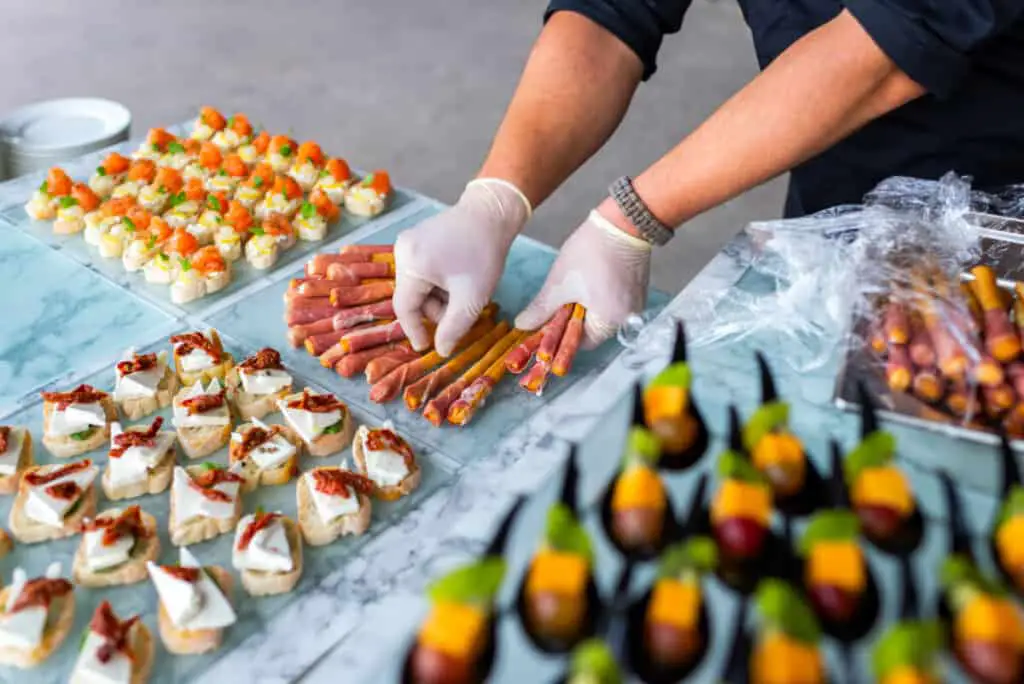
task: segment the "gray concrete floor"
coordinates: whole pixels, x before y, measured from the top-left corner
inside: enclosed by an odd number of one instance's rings
[[[314,140],[358,165],[389,168],[397,182],[451,202],[481,162],[537,32],[546,0],[422,0],[359,2],[348,0],[180,0],[173,2],[122,0],[29,2],[0,0],[6,6],[0,44],[0,62],[7,66],[0,91],[0,112],[38,99],[85,95],[110,97],[127,105],[134,112],[134,132],[188,118],[203,104],[247,112],[256,123]],[[659,73],[641,89],[625,122],[608,145],[537,212],[528,234],[557,245],[600,199],[609,180],[623,173],[637,173],[667,150],[757,72],[748,32],[733,1],[696,0],[681,34],[670,39],[662,50]],[[677,291],[749,220],[779,215],[784,186],[777,182],[756,190],[694,221],[654,262],[654,285]]]

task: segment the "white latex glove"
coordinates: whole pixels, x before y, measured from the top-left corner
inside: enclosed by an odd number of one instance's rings
[[[593,348],[614,335],[630,314],[643,312],[649,279],[651,247],[646,241],[623,232],[594,209],[585,221],[565,242],[540,292],[531,303],[515,320],[516,328],[534,330],[546,323],[566,303],[579,303],[586,308],[583,344],[584,348]]]
[[[511,243],[530,217],[532,209],[525,195],[511,183],[500,179],[485,178],[471,181],[456,204],[398,236],[395,244],[396,286],[393,300],[396,316],[413,347],[419,351],[430,346],[430,338],[421,318],[430,314],[429,300],[434,296],[448,301],[440,315],[434,337],[434,349],[443,356],[449,355],[460,338],[468,331],[488,302],[501,276]]]

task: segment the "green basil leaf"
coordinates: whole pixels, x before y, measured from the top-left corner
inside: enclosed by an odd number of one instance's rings
[[[175,154],[180,154],[185,152],[185,148],[180,142],[174,141],[169,144],[167,149],[168,153]]]
[[[121,220],[122,223],[128,231],[133,232],[136,230],[136,225],[131,219],[124,215]]]
[[[212,194],[208,196],[207,203],[208,207],[213,210],[219,212],[223,210],[220,201],[216,196]]]
[[[103,166],[98,166],[95,171],[96,174],[101,177],[104,177],[108,174]]]
[[[181,257],[179,259],[179,263],[182,269],[182,271],[187,272],[191,270],[192,266],[189,259]]]
[[[779,400],[761,406],[753,413],[743,429],[743,442],[746,449],[751,452],[764,436],[779,428],[787,425],[789,417],[789,405]]]
[[[323,430],[323,434],[335,434],[340,432],[342,428],[343,421],[339,421],[332,425],[327,427]]]
[[[315,206],[309,202],[303,202],[300,212],[302,217],[306,219],[310,219],[316,215],[317,213]]]
[[[588,562],[592,562],[593,554],[590,540],[585,529],[568,507],[562,503],[557,503],[548,511],[545,540],[553,550],[570,553],[584,557]]]
[[[585,641],[575,648],[571,656],[570,671],[573,678],[585,679],[588,683],[599,684],[622,684],[623,680],[622,674],[613,654],[606,644],[600,639],[594,638]]]
[[[766,483],[763,475],[751,462],[746,456],[737,452],[727,449],[719,457],[717,468],[718,475],[723,479],[733,479],[745,482],[759,484]]]
[[[661,453],[660,441],[651,431],[639,426],[635,426],[630,430],[627,440],[627,451],[625,459],[627,464],[638,461],[651,467],[656,467],[659,461]]]
[[[715,542],[708,537],[698,536],[676,544],[670,547],[663,552],[659,561],[658,575],[662,578],[672,578],[677,579],[690,573],[702,574],[714,570],[718,563],[718,551]]]
[[[90,427],[86,429],[78,432],[71,433],[70,438],[77,441],[83,441],[87,439],[94,433],[95,427]]]
[[[66,209],[75,206],[79,204],[78,200],[73,197],[69,196],[64,196],[59,198],[59,208]]]
[[[888,465],[892,460],[895,454],[896,443],[895,438],[892,434],[881,430],[877,430],[863,439],[847,456],[844,462],[844,473],[847,483],[852,485],[863,470],[870,468],[882,467]]]
[[[43,193],[48,193],[48,181],[44,180],[39,187],[39,191]]]
[[[816,544],[823,542],[856,542],[860,529],[859,520],[855,514],[848,510],[825,510],[817,513],[812,517],[800,540],[799,548],[801,555],[807,556]]]
[[[250,233],[255,236],[263,236],[265,233],[264,229],[260,226],[253,226],[248,229]]]
[[[219,470],[223,469],[222,465],[218,463],[210,461],[206,461],[199,465],[204,471]]]
[[[686,362],[678,362],[670,365],[661,371],[651,382],[648,386],[649,388],[664,387],[681,387],[686,388],[690,387],[692,380],[692,372]]]
[[[435,602],[451,602],[468,605],[485,606],[492,604],[501,586],[506,570],[506,561],[499,557],[488,557],[476,562],[457,568],[434,582],[428,587],[428,597]]]
[[[776,579],[767,579],[760,583],[756,592],[755,603],[761,622],[762,628],[770,628],[777,629],[794,639],[810,645],[815,645],[820,641],[821,631],[817,619],[812,610],[799,593],[789,583]]]
[[[895,624],[876,642],[872,655],[872,667],[876,681],[884,681],[890,673],[900,668],[907,667],[920,672],[935,672],[939,665],[939,659],[945,640],[941,623],[934,620],[925,621],[906,621]]]

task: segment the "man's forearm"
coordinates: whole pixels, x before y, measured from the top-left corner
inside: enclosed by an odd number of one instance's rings
[[[609,32],[583,16],[570,12],[559,12],[549,19],[531,53],[520,82],[479,175],[483,177],[499,177],[512,182],[523,191],[534,206],[538,205],[604,144],[621,121],[642,75],[642,65],[636,54]]]
[[[722,106],[679,145],[634,180],[636,190],[654,214],[666,224],[674,227],[800,164],[838,142],[868,122],[923,94],[924,90],[898,69],[849,13],[844,11],[835,19],[795,43],[758,76]],[[601,206],[614,214],[613,203]]]

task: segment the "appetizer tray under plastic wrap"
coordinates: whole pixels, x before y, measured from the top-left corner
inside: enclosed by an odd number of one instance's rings
[[[931,378],[918,378],[922,367],[914,361],[919,323],[911,316],[914,333],[909,340],[910,358],[896,361],[887,348],[890,332],[885,330],[884,309],[872,310],[860,305],[852,318],[847,346],[836,377],[833,398],[839,407],[849,411],[858,410],[857,385],[863,382],[880,406],[880,412],[887,420],[961,439],[990,444],[998,442],[998,426],[1005,419],[1012,422],[1003,424],[1015,441],[1021,438],[1014,417],[1023,398],[1017,390],[1016,361],[1003,363],[1005,371],[995,368],[998,376],[988,389],[975,387],[972,381],[958,389],[937,374],[936,378],[945,389],[937,388],[935,397],[925,399],[914,389],[919,381],[927,382]],[[973,214],[969,217],[980,233],[980,251],[976,266],[1000,288],[1014,335],[1020,328],[1020,310],[1015,303],[1015,289],[1024,279],[1024,221],[986,214]],[[962,286],[969,304],[961,304],[960,296],[911,295],[909,305],[916,310],[941,301],[934,325],[949,329],[949,337],[967,350],[968,363],[977,369],[979,362],[972,354],[970,336],[988,337],[986,313],[977,307],[975,277],[965,270]],[[893,377],[896,367],[907,368],[912,385],[905,391],[895,391],[902,381]],[[1006,407],[991,409],[989,400],[998,396],[991,392],[986,399],[985,390],[1006,393]],[[934,335],[924,333],[929,357],[934,359]],[[977,314],[974,325],[957,323],[956,319],[962,312],[964,320],[971,314]],[[969,397],[963,407],[957,404],[960,393]],[[974,390],[980,395],[974,399],[969,398]],[[982,349],[982,365],[987,350]]]
[[[248,597],[237,584],[232,596],[239,620],[226,631],[222,648],[204,656],[172,656],[159,643],[151,682],[173,684],[195,681],[221,657],[274,621],[288,602],[316,590],[323,579],[357,557],[361,547],[459,473],[477,457],[491,453],[500,441],[563,391],[604,368],[617,350],[610,344],[592,352],[579,352],[569,376],[552,381],[542,397],[523,392],[512,382],[502,383],[488,399],[488,407],[467,427],[436,427],[395,404],[379,405],[369,402],[365,382],[341,377],[301,350],[288,347],[282,297],[292,278],[302,276],[302,256],[317,251],[336,251],[344,244],[390,244],[399,232],[442,209],[440,203],[397,189],[389,211],[371,220],[343,217],[322,243],[298,244],[268,273],[247,272],[242,267],[228,288],[183,306],[173,305],[163,291],[154,293],[124,270],[112,271],[81,243],[81,236],[55,237],[49,224],[28,221],[22,205],[42,179],[30,176],[0,185],[0,284],[13,303],[4,335],[0,335],[0,376],[6,389],[0,399],[0,425],[26,425],[34,435],[36,463],[56,463],[41,444],[42,404],[39,391],[73,388],[84,382],[106,391],[114,385],[114,367],[129,347],[141,352],[170,350],[169,337],[175,333],[216,329],[237,362],[266,346],[279,350],[296,386],[331,392],[344,402],[359,423],[377,427],[390,420],[396,432],[407,439],[424,468],[421,486],[399,501],[374,506],[372,524],[364,536],[343,538],[326,547],[306,547],[305,571],[295,590],[280,597]],[[66,681],[78,654],[78,636],[101,601],[107,599],[121,618],[138,612],[155,637],[157,596],[148,580],[136,585],[105,590],[76,588],[77,605],[72,636],[43,664],[30,672],[0,668],[0,680],[28,684]],[[518,311],[541,284],[554,256],[552,249],[523,237],[516,241],[494,300],[506,318]],[[16,567],[24,567],[30,577],[41,574],[53,560],[62,562],[65,577],[81,536],[36,545],[18,544],[0,562],[5,585]],[[99,492],[98,511],[138,503],[155,518],[162,547],[161,562],[177,561],[177,551],[168,538],[168,493],[120,502],[109,501]],[[280,510],[290,517],[295,515],[295,483],[263,488],[244,496],[244,513]],[[231,534],[190,547],[200,562],[230,567]],[[87,177],[108,151],[63,165],[72,178]],[[347,451],[322,460],[304,456],[300,470],[323,464],[336,465],[352,455]],[[179,453],[178,464],[191,465],[207,460],[225,462],[226,448],[192,463]],[[108,443],[87,455],[102,467],[107,462]],[[668,300],[662,293],[651,292],[650,305],[657,310]],[[0,514],[5,521],[14,497],[0,497]],[[135,141],[119,148],[126,154],[139,146]],[[131,424],[149,425],[150,416]],[[192,125],[169,129],[182,133]],[[169,419],[169,409],[157,414]],[[281,422],[275,413],[267,421]]]
[[[791,443],[783,410],[787,387],[774,388],[762,359],[762,407],[732,410],[730,434],[691,437],[683,459],[673,458],[667,446],[678,433],[656,423],[672,415],[661,402],[673,402],[670,392],[654,399],[651,391],[687,382],[687,373],[663,375],[616,406],[593,436],[567,448],[565,468],[540,491],[513,504],[479,558],[435,580],[407,624],[415,620],[401,651],[380,657],[380,682],[599,682],[803,682],[861,683],[917,674],[930,677],[913,681],[967,683],[962,635],[969,634],[975,653],[995,644],[1015,670],[1002,670],[994,681],[1020,681],[1024,660],[1014,641],[1024,635],[1024,620],[1014,598],[1024,587],[1004,570],[1008,552],[1024,542],[1013,529],[1024,489],[1014,456],[1005,443],[993,455],[1003,483],[1002,502],[988,511],[967,509],[949,474],[906,470],[898,458],[899,447],[869,409],[863,415],[861,444],[846,454],[828,440],[810,436],[796,460],[783,454]],[[975,627],[996,624],[964,613],[965,600],[953,618],[943,597],[943,586],[976,586],[1009,616],[1002,628],[1008,636],[980,635]],[[763,486],[774,492],[760,552],[742,561],[734,554],[754,538],[730,522],[750,520],[757,487],[738,499],[724,493],[738,482]],[[665,517],[645,515],[638,495],[650,497],[660,480],[667,507]],[[658,671],[650,654],[654,638],[664,654],[689,654],[680,668]],[[673,624],[673,611],[686,615],[692,630],[650,632],[651,624]],[[895,527],[874,516],[872,508],[901,508]],[[900,504],[872,481],[884,477],[907,497]],[[842,611],[844,591],[853,617],[829,621],[830,610]],[[650,425],[663,456],[651,457],[651,432],[642,433]],[[652,608],[652,591],[665,593],[658,609]],[[657,542],[629,547],[629,537]],[[572,575],[585,567],[581,590]],[[578,664],[590,677],[570,677]],[[542,582],[541,556],[550,571]],[[771,438],[770,448],[749,447]],[[582,599],[564,600],[565,590]],[[794,481],[794,462],[803,473]],[[703,423],[699,409],[689,413]],[[699,394],[688,405],[700,407]]]

